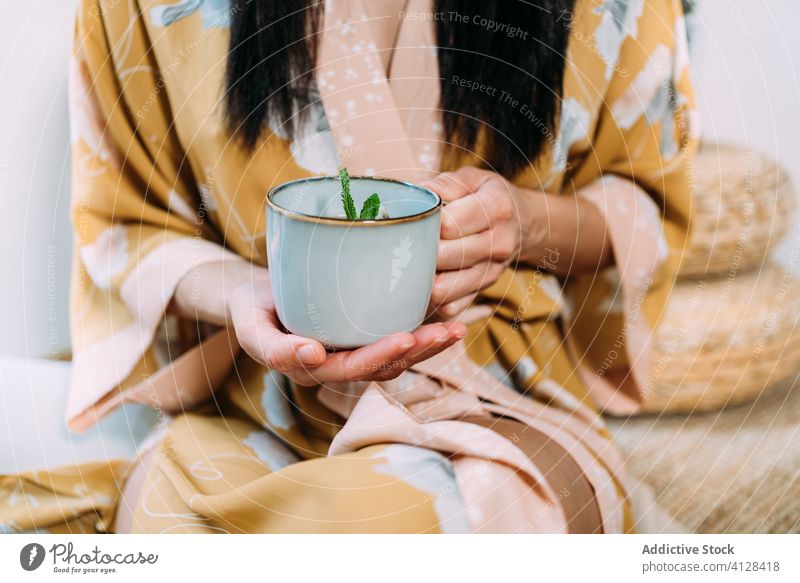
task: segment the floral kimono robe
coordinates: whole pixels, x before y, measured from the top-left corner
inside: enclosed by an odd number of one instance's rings
[[[595,274],[560,279],[548,274],[547,265],[510,269],[461,316],[469,327],[465,340],[389,382],[303,388],[254,362],[238,348],[232,332],[175,320],[168,309],[176,285],[192,268],[205,262],[239,261],[265,265],[265,192],[286,181],[347,166],[352,173],[419,181],[460,165],[479,165],[479,156],[454,159],[442,151],[433,19],[402,20],[389,75],[384,70],[362,0],[327,1],[316,82],[319,98],[299,136],[290,143],[279,127],[271,128],[253,153],[244,152],[225,130],[221,114],[230,11],[227,0],[83,0],[80,4],[70,82],[73,159],[73,220],[77,238],[72,291],[73,375],[66,417],[73,430],[85,429],[123,402],[147,403],[158,410],[160,421],[135,460],[104,460],[84,466],[4,476],[0,482],[0,522],[7,530],[114,531],[114,514],[122,503],[131,515],[130,529],[142,532],[572,532],[570,484],[551,471],[554,457],[592,488],[588,512],[597,513],[602,532],[634,531],[623,461],[599,413],[633,414],[648,397],[648,382],[658,370],[649,346],[672,284],[689,229],[691,157],[698,131],[680,0],[582,0],[562,19],[571,29],[560,121],[545,153],[514,181],[531,189],[589,198],[607,218],[616,265]],[[410,0],[406,13],[430,13],[427,0]],[[542,131],[532,111],[520,108],[520,122]],[[138,495],[121,493],[135,481]]]

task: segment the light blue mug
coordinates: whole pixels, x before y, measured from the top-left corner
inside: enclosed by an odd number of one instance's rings
[[[389,218],[353,221],[345,218],[341,200],[341,185],[338,177],[317,177],[291,181],[269,191],[267,198],[267,246],[269,274],[278,317],[287,330],[298,335],[316,339],[329,348],[346,349],[362,346],[394,333],[412,331],[422,323],[429,304],[435,272],[440,228],[441,199],[436,193],[412,183],[376,178],[351,178],[351,193],[358,209],[371,193],[377,193]]]

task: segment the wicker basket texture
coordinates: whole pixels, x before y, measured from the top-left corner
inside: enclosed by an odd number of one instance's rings
[[[682,260],[680,276],[697,278],[725,274],[731,270],[739,270],[757,267],[764,263],[771,248],[781,240],[790,228],[796,204],[796,199],[788,173],[775,161],[755,151],[734,146],[705,144],[701,147],[696,158],[694,171],[693,225],[690,241]]]
[[[644,412],[691,412],[715,410],[752,399],[766,388],[796,372],[800,366],[800,282],[790,273],[774,263],[767,262],[759,269],[735,273],[730,277],[696,281],[684,280],[676,284],[655,338],[651,383],[644,404]]]

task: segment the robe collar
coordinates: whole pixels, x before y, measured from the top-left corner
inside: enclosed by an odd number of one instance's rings
[[[375,37],[376,28],[371,25],[361,0],[327,0],[318,54],[316,77],[318,88],[335,143],[340,164],[347,167],[352,175],[378,176],[418,182],[431,177],[439,171],[441,163],[441,128],[439,105],[439,82],[433,21],[401,17],[392,63],[391,78],[386,76]],[[408,0],[404,15],[422,15],[430,13],[431,0]]]

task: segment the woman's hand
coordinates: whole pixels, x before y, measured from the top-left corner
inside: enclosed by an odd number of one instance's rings
[[[444,317],[452,317],[468,307],[479,291],[493,284],[510,264],[519,260],[523,244],[523,233],[530,233],[528,208],[533,201],[521,196],[516,187],[496,173],[472,167],[464,167],[455,172],[442,174],[423,185],[437,192],[446,203],[441,216],[441,236],[437,264],[438,273],[435,280],[431,303],[434,310]]]
[[[472,167],[464,167],[454,172],[441,174],[423,185],[438,193],[447,204],[443,209],[439,253],[431,307],[437,317],[451,318],[467,308],[479,292],[495,283],[506,268],[513,264],[521,263],[561,276],[577,273],[595,272],[613,262],[608,231],[604,216],[594,204],[578,196],[548,194],[514,185],[497,173]]]
[[[308,386],[323,383],[353,381],[382,381],[394,378],[415,364],[431,357],[449,347],[466,334],[466,326],[453,322],[424,325],[413,333],[401,333],[389,336],[362,348],[329,354],[320,342],[286,332],[279,322],[266,269],[241,262],[236,264],[210,264],[198,267],[196,273],[186,276],[176,292],[176,310],[183,316],[200,317],[213,323],[230,325],[234,328],[239,344],[254,360],[285,375],[298,384]],[[191,286],[192,281],[206,282]]]

